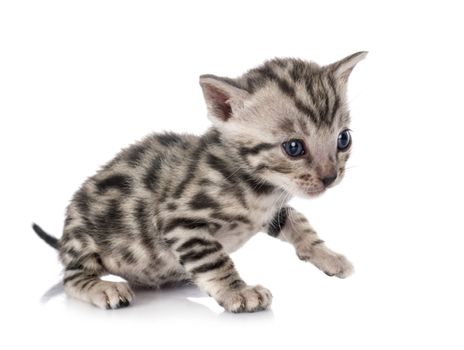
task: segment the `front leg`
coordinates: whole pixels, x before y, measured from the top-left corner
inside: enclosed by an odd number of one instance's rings
[[[334,252],[325,245],[324,241],[320,239],[305,217],[294,209],[290,207],[284,207],[277,212],[268,227],[268,234],[288,242],[294,246],[297,254],[300,259],[305,261],[309,261],[329,276],[336,276],[342,278],[349,276],[353,271],[353,265],[342,255]]]
[[[248,286],[240,277],[231,259],[222,246],[211,234],[214,229],[210,223],[199,219],[181,218],[176,218],[169,223],[165,231],[165,240],[173,253],[198,287],[206,292],[228,311],[235,312],[253,312],[268,308],[272,300],[272,295],[269,290],[261,286]]]

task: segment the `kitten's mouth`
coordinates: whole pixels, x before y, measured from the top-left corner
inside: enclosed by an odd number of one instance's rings
[[[323,189],[315,190],[306,190],[305,193],[309,196],[317,196],[321,194],[325,191],[325,188],[321,188]]]

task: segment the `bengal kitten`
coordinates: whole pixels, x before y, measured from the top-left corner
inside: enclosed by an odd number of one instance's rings
[[[63,284],[68,295],[103,308],[114,309],[129,305],[135,296],[128,284],[156,287],[179,282],[192,282],[211,296],[229,312],[252,312],[268,308],[272,299],[271,292],[260,285],[250,286],[242,280],[229,255],[259,231],[263,231],[293,245],[299,258],[312,263],[328,275],[343,278],[352,273],[352,265],[345,257],[327,248],[305,217],[286,204],[292,196],[315,197],[342,180],[351,145],[346,91],[348,78],[355,65],[366,56],[367,52],[358,52],[330,65],[323,66],[297,59],[273,59],[235,79],[206,75],[199,77],[212,126],[202,137],[176,133],[153,134],[123,150],[92,177],[88,179],[76,193],[67,209],[63,235],[59,240],[47,234],[37,225],[33,224],[34,232],[59,251],[60,259],[65,266]],[[105,281],[99,278],[107,273],[120,276],[129,283]]]

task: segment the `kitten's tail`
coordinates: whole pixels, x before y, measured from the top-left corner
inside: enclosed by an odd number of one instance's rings
[[[59,240],[45,232],[41,227],[34,223],[33,222],[32,227],[33,229],[39,237],[45,241],[48,244],[54,248],[57,249],[59,248]]]

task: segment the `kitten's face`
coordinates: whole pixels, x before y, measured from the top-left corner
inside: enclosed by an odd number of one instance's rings
[[[261,148],[260,152],[244,151],[246,160],[258,176],[274,184],[282,187],[293,195],[312,196],[320,194],[328,187],[333,186],[340,181],[344,173],[345,163],[349,156],[351,145],[349,139],[345,148],[339,149],[338,144],[348,136],[342,133],[349,129],[349,119],[344,100],[340,99],[340,105],[335,113],[333,122],[320,124],[312,120],[295,106],[291,98],[282,95],[276,86],[272,86],[259,92],[246,102],[244,107],[238,114],[237,122],[224,125],[224,131],[234,142],[239,149],[253,148],[257,149]],[[329,112],[334,110],[334,99],[329,99]]]
[[[258,177],[284,189],[291,194],[308,197],[318,195],[340,182],[344,174],[345,165],[351,151],[351,137],[349,131],[349,115],[346,103],[346,85],[348,76],[355,63],[362,58],[353,55],[326,68],[296,60],[276,60],[268,62],[263,66],[249,72],[242,77],[232,82],[239,91],[233,91],[239,94],[246,90],[236,101],[228,96],[227,105],[231,109],[214,109],[216,115],[224,112],[223,116],[231,115],[216,122],[226,138],[244,159],[240,166],[252,172]],[[231,81],[222,80],[224,84]]]

